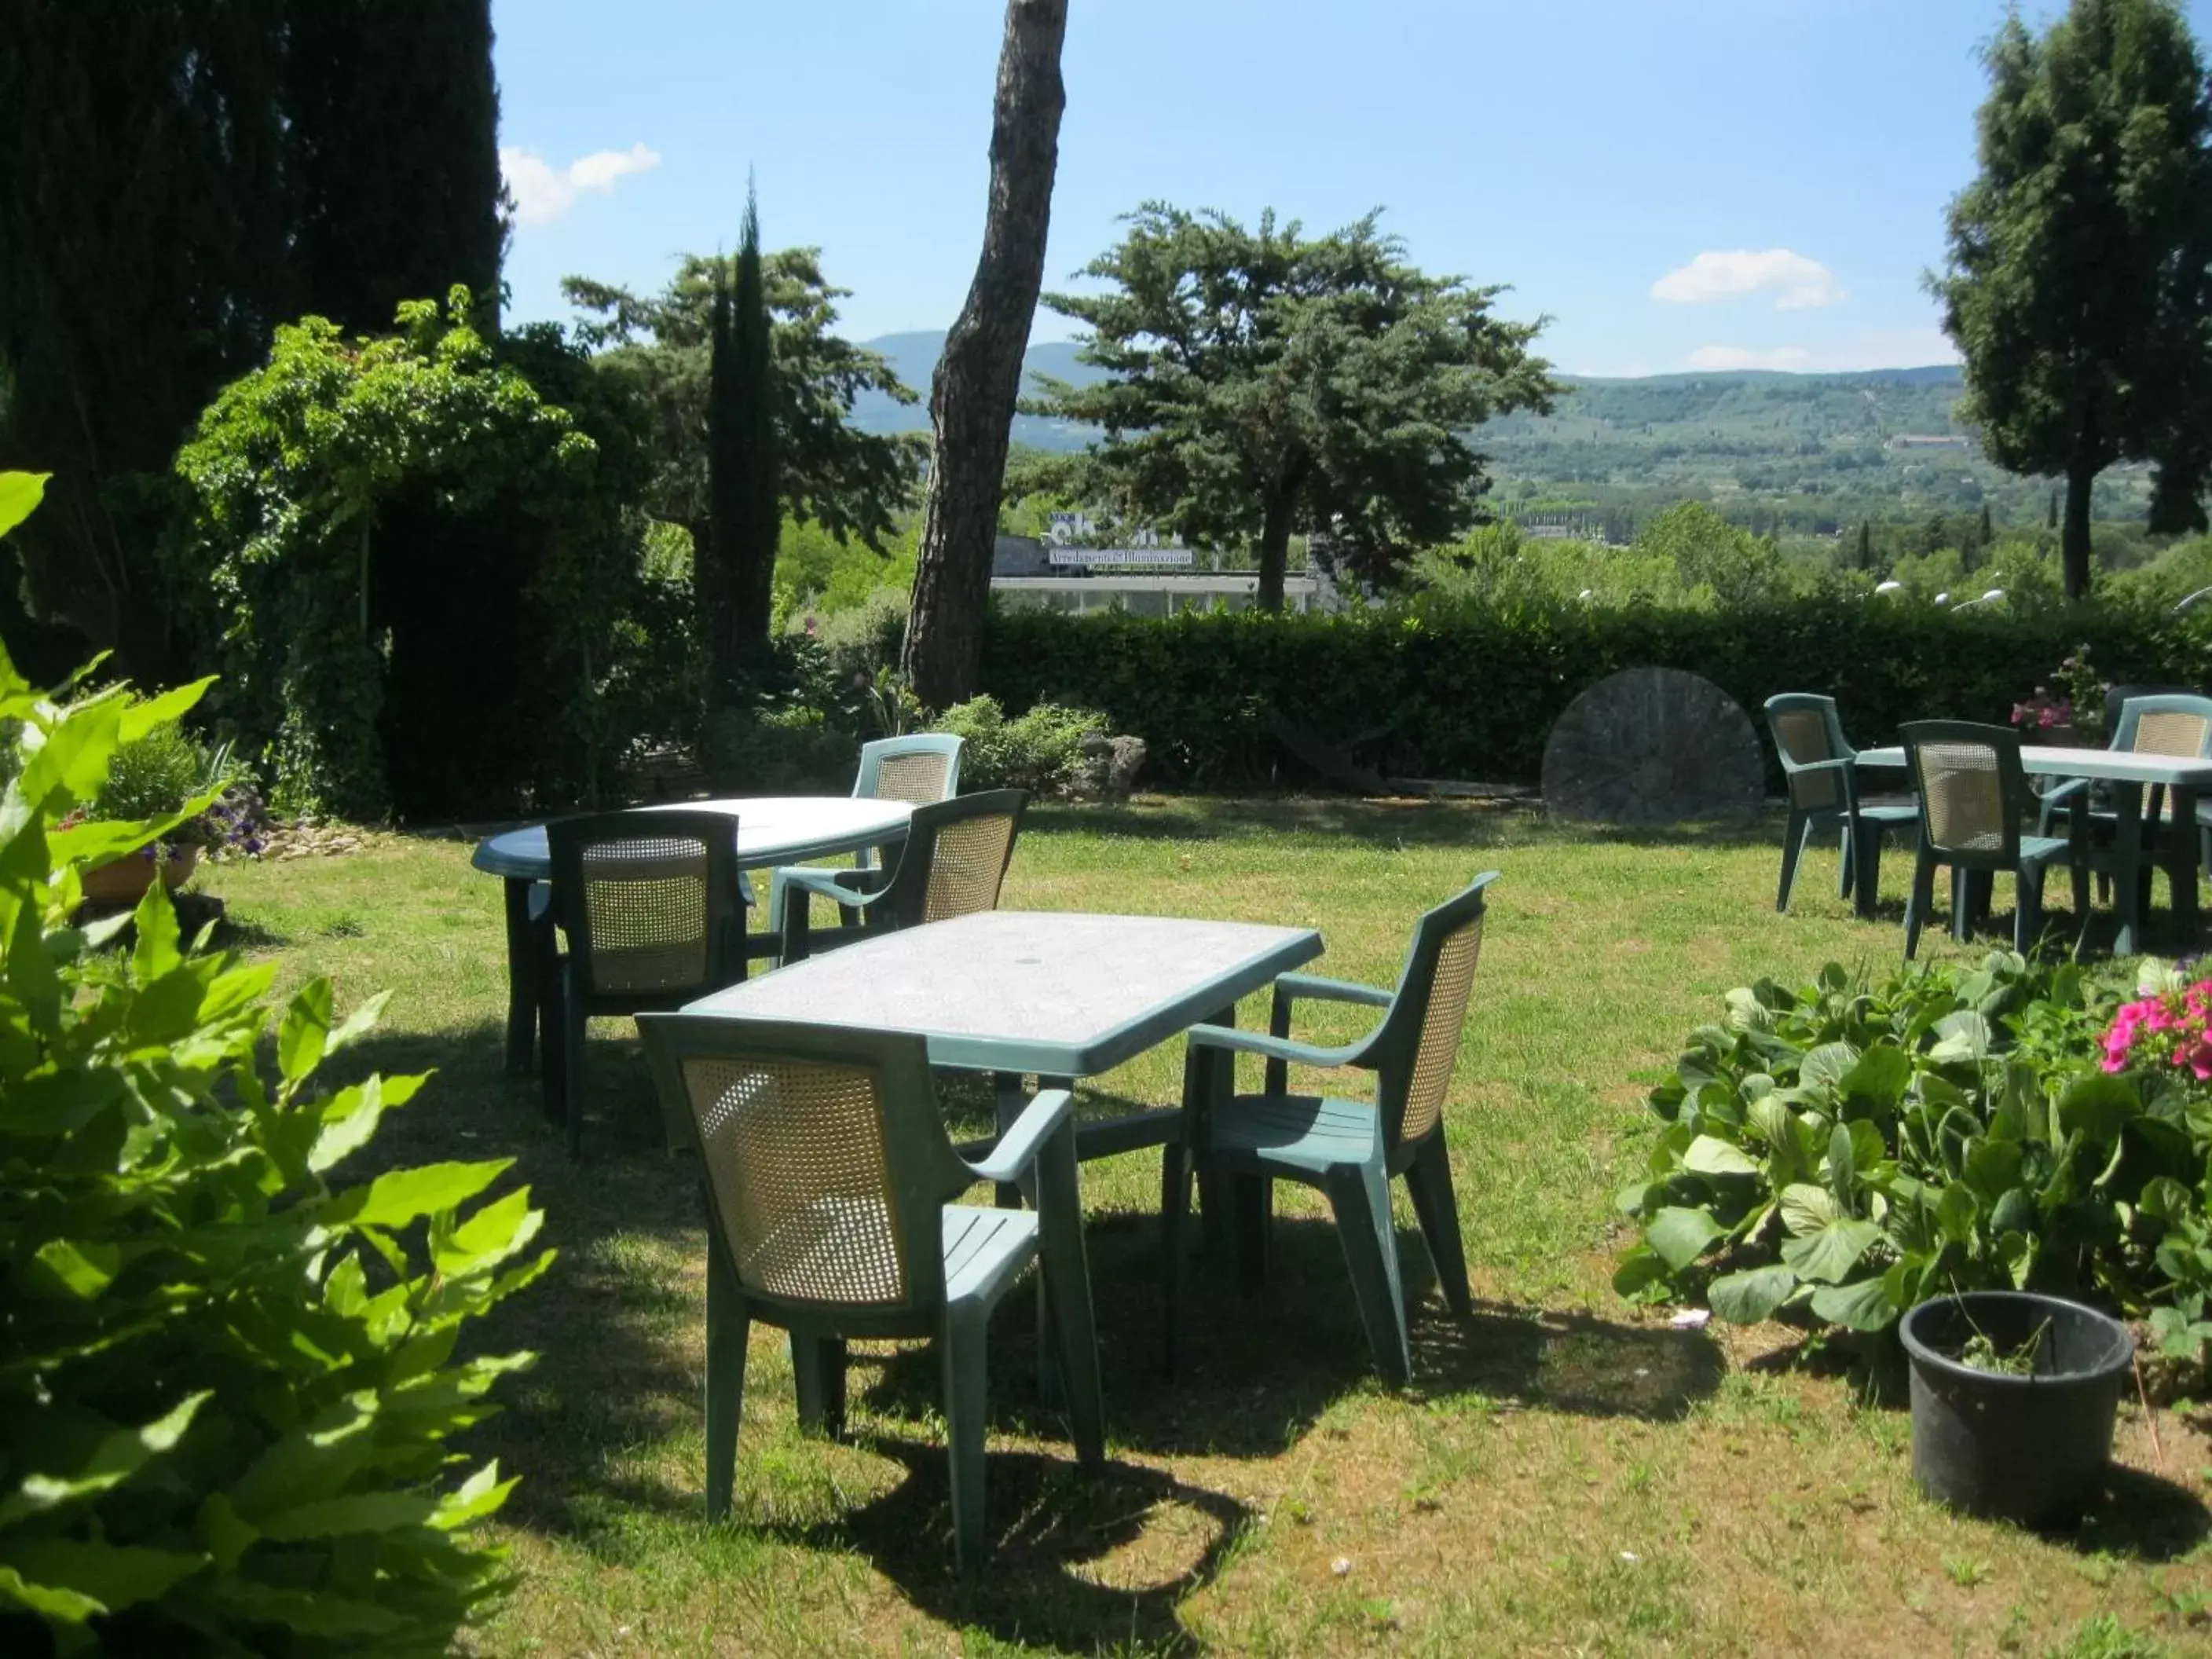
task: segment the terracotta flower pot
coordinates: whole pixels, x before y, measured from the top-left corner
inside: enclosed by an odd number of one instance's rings
[[[184,884],[195,872],[202,849],[195,843],[171,847],[167,859],[159,861],[143,851],[82,872],[82,883],[84,899],[95,903],[118,906],[135,905],[151,885],[157,868],[166,886],[173,890]]]

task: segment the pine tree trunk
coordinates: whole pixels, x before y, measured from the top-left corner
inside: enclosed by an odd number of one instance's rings
[[[902,667],[923,705],[940,709],[974,695],[978,683],[1000,493],[1027,340],[1042,285],[1060,123],[1066,99],[1059,64],[1066,19],[1066,0],[1009,0],[994,106],[988,207],[982,252],[966,301],[947,338],[932,386],[933,451],[909,620],[902,655]]]
[[[1293,520],[1294,498],[1285,492],[1270,498],[1266,505],[1259,550],[1259,570],[1256,601],[1257,608],[1267,612],[1280,612],[1284,608],[1288,545]]]
[[[2097,468],[2084,465],[2070,468],[2067,476],[2062,535],[2062,563],[2064,591],[2069,600],[2086,598],[2091,584],[2091,492]]]

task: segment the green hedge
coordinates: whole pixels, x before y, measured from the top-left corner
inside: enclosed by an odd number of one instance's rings
[[[1986,608],[1957,614],[1890,599],[1806,597],[1728,611],[1568,605],[1504,608],[1420,604],[1334,616],[1191,612],[1166,619],[999,610],[986,637],[983,688],[1015,710],[1044,699],[1098,708],[1150,745],[1149,781],[1200,785],[1246,783],[1297,774],[1269,728],[1273,709],[1328,742],[1342,742],[1389,724],[1389,734],[1359,756],[1391,775],[1534,783],[1553,723],[1580,691],[1620,669],[1659,665],[1698,672],[1723,687],[1757,722],[1764,699],[1781,690],[1822,690],[1838,697],[1848,732],[1864,747],[1893,740],[1900,721],[1931,716],[2007,721],[2014,702],[2048,680],[2068,652],[2086,642],[2097,668],[2112,681],[2212,684],[2212,614],[2112,602],[2013,615]]]

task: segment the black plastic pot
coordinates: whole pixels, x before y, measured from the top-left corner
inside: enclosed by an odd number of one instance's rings
[[[1906,1312],[1899,1333],[1910,1362],[1914,1476],[1927,1495],[1969,1514],[2034,1525],[2069,1519],[2094,1496],[2110,1458],[2118,1401],[2134,1359],[2134,1340],[2121,1324],[2097,1310],[2068,1300],[2027,1292],[1984,1291],[1931,1300]],[[2032,1376],[1992,1372],[1966,1366],[1956,1356],[1978,1332],[2007,1353],[2019,1350],[2047,1319]]]

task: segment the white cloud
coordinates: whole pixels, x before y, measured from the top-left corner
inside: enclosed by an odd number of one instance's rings
[[[556,168],[536,151],[504,147],[500,153],[504,180],[515,199],[517,220],[524,223],[544,222],[559,217],[573,207],[580,193],[586,191],[610,191],[618,178],[657,167],[662,157],[641,142],[624,150],[602,150],[582,156],[563,168]]]
[[[1772,291],[1778,310],[1826,307],[1847,297],[1831,271],[1819,262],[1784,248],[1701,252],[1687,264],[1663,274],[1650,290],[1652,299],[1677,303],[1702,303]]]
[[[1701,345],[1689,355],[1688,365],[1692,370],[1712,371],[1764,370],[1790,371],[1805,369],[1811,363],[1812,353],[1805,348],[1790,346],[1765,349],[1756,349],[1722,344]]]

